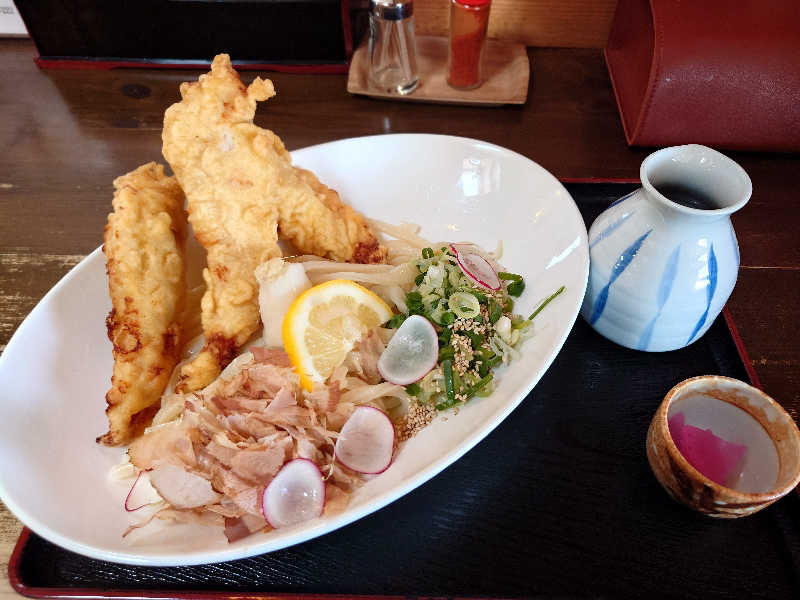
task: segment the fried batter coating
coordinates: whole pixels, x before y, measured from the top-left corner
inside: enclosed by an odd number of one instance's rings
[[[114,367],[111,387],[106,396],[109,431],[96,440],[101,443],[114,446],[127,443],[142,433],[159,407],[160,398],[179,359],[181,342],[180,320],[185,301],[185,271],[184,248],[186,236],[186,215],[184,209],[184,195],[176,179],[165,175],[163,166],[152,162],[114,180],[113,208],[104,231],[104,246],[112,309],[106,320],[109,338],[113,344]]]
[[[189,218],[197,238],[207,251],[207,267],[203,273],[207,288],[202,301],[202,320],[206,345],[193,361],[182,367],[180,389],[187,392],[201,388],[213,381],[238,350],[259,327],[258,286],[253,272],[257,266],[281,254],[277,244],[279,231],[302,251],[341,260],[363,262],[382,262],[386,254],[360,214],[342,203],[336,192],[326,187],[310,172],[293,168],[289,154],[278,136],[253,124],[257,101],[265,100],[275,95],[272,81],[256,78],[247,88],[232,67],[228,55],[222,54],[214,59],[210,73],[201,75],[198,82],[181,84],[182,100],[166,110],[163,133],[163,153],[176,175],[188,199]]]

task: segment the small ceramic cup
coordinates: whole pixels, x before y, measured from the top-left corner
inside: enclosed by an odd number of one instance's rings
[[[800,483],[800,431],[789,414],[775,401],[758,389],[738,380],[720,376],[701,376],[684,380],[669,391],[656,413],[648,430],[646,446],[648,459],[656,478],[674,499],[693,509],[713,517],[735,518],[751,514],[766,507],[785,495]],[[754,427],[754,447],[758,445],[757,437],[761,436],[762,454],[750,458],[750,467],[756,477],[762,475],[764,480],[748,492],[722,485],[710,479],[691,465],[678,449],[670,433],[668,421],[679,407],[689,406],[690,401],[694,407],[691,411],[707,422],[719,417],[720,429],[741,434],[742,425],[736,426],[736,418],[747,427]],[[758,428],[759,424],[774,445],[774,453],[762,431]],[[750,425],[741,420],[749,421],[748,415],[757,422]],[[735,408],[741,409],[747,415],[741,415]]]

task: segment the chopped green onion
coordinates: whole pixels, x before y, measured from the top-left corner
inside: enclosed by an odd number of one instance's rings
[[[565,286],[562,285],[559,289],[543,301],[536,309],[531,315],[528,319],[529,321],[534,319],[550,302],[565,290]]]
[[[416,383],[412,383],[405,386],[405,389],[408,394],[412,396],[419,396],[422,390],[420,385]]]
[[[493,391],[493,386],[489,385],[480,390],[481,391],[476,392],[475,396],[480,397],[487,397],[491,395]]]
[[[470,319],[480,314],[480,304],[478,299],[473,294],[462,292],[456,292],[449,297],[448,306],[453,313],[459,318]]]
[[[445,346],[440,348],[438,358],[438,362],[441,362],[445,360],[452,360],[454,357],[454,350],[452,346]]]
[[[523,280],[522,276],[517,274],[506,272],[498,272],[497,274],[499,279],[503,280],[512,281],[521,281]]]
[[[451,408],[457,404],[458,403],[454,400],[450,401],[451,400],[446,400],[443,402],[437,403],[435,406],[437,410],[442,411]]]
[[[524,291],[525,287],[524,281],[521,275],[505,272],[499,272],[498,277],[502,280],[510,281],[511,282],[507,287],[507,291],[509,295],[517,297]]]
[[[495,355],[493,351],[487,348],[482,346],[482,347],[478,348],[475,354],[475,358],[487,363],[492,359]]]
[[[467,399],[471,398],[487,385],[493,378],[493,376],[490,372],[489,374],[483,377],[466,391],[466,395]]]
[[[441,319],[444,312],[444,303],[437,302],[435,307],[430,310],[426,316],[430,320],[436,323],[441,325],[442,323]]]
[[[502,316],[503,308],[499,303],[493,299],[489,301],[489,322],[493,324]]]
[[[456,291],[470,294],[477,298],[480,304],[485,305],[488,303],[488,299],[486,295],[474,289],[474,288],[463,287]]]
[[[416,314],[423,315],[424,309],[422,300],[422,296],[419,292],[413,291],[406,294],[406,303],[409,315]]]
[[[453,269],[449,269],[448,276],[448,281],[452,287],[459,287],[461,276],[460,270]]]
[[[396,315],[395,315],[386,323],[385,327],[392,329],[398,328],[405,320],[407,317],[405,314],[401,313]]]
[[[486,376],[489,372],[491,367],[488,361],[480,361],[480,365],[478,365],[478,372],[481,377],[482,377]]]
[[[457,370],[453,370],[453,380],[454,390],[456,394],[458,394],[464,391],[464,384],[462,378],[459,374]]]
[[[446,398],[448,402],[455,402],[455,394],[452,361],[448,359],[442,362],[442,369],[444,380]]]
[[[486,396],[493,392],[493,369],[508,358],[509,347],[497,337],[493,327],[482,327],[502,321],[506,326],[504,315],[511,319],[512,340],[521,340],[520,331],[531,326],[530,320],[553,298],[546,299],[529,319],[513,314],[514,298],[520,296],[526,288],[522,275],[502,271],[497,275],[504,283],[498,294],[492,294],[475,286],[456,264],[456,252],[446,245],[439,248],[427,247],[420,250],[420,257],[412,262],[417,268],[414,279],[415,287],[406,296],[407,315],[394,315],[385,326],[394,328],[399,327],[409,315],[421,315],[430,320],[436,329],[439,344],[437,366],[421,381],[405,386],[407,393],[422,402],[429,402],[439,410],[460,406],[475,395]],[[467,348],[470,365],[462,375],[454,368],[456,349],[452,346],[453,335],[460,335],[470,340],[471,351]],[[453,333],[453,324],[457,319],[468,327]],[[485,333],[476,333],[470,323],[481,326]]]
[[[464,335],[470,339],[471,345],[473,349],[478,349],[485,340],[485,339],[482,335],[475,333],[471,331],[466,330],[459,332]]]
[[[514,281],[508,285],[507,290],[508,294],[512,296],[517,297],[521,295],[525,288],[525,283],[521,280],[517,281]]]
[[[447,297],[449,295],[450,291],[452,288],[452,286],[449,281],[449,277],[445,276],[443,279],[442,286],[441,288],[443,296]]]
[[[439,320],[439,323],[444,326],[452,324],[455,320],[455,315],[451,311],[443,312]]]
[[[416,291],[420,294],[423,299],[427,296],[433,294],[435,290],[434,286],[433,286],[428,283],[423,283],[418,286]]]

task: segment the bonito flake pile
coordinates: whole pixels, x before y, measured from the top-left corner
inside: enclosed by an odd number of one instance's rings
[[[372,331],[349,357],[347,363],[338,369],[327,385],[304,392],[285,352],[279,349],[253,348],[236,359],[215,382],[199,392],[188,394],[175,393],[165,401],[153,427],[130,445],[129,454],[132,464],[139,469],[149,471],[151,483],[166,503],[149,518],[131,528],[141,527],[154,518],[224,524],[226,536],[231,541],[270,527],[263,515],[261,501],[264,489],[285,463],[295,458],[306,458],[319,465],[326,479],[325,515],[343,509],[361,478],[334,460],[334,444],[339,430],[359,404],[370,404],[377,398],[394,394],[401,399],[405,393],[400,386],[370,383],[363,378],[364,366],[372,365],[384,347],[379,336]],[[348,370],[361,373],[361,377],[348,376]]]

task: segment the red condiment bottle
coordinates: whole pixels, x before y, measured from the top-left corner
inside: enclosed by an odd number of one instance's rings
[[[448,84],[454,88],[469,89],[477,87],[482,83],[481,66],[481,58],[485,41],[491,4],[491,0],[451,0],[450,23],[450,42],[448,66]]]

